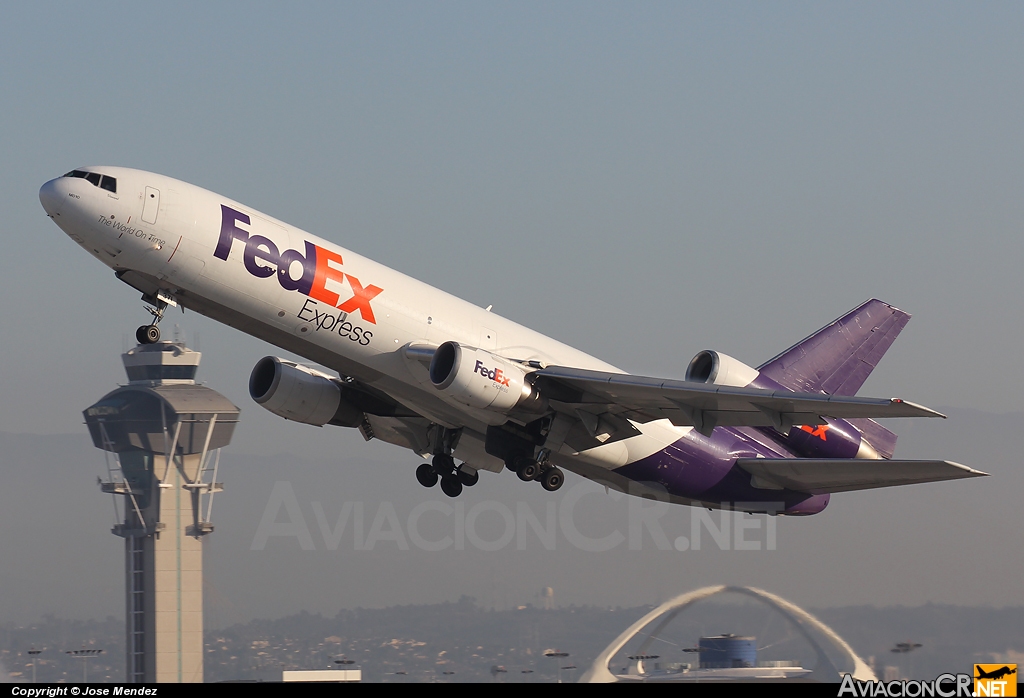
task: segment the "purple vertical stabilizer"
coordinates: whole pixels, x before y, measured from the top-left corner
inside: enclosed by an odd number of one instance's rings
[[[911,315],[881,301],[873,299],[864,303],[769,361],[758,368],[761,374],[796,392],[823,392],[828,394],[850,396],[855,395],[909,320]]]
[[[835,395],[855,395],[910,319],[909,314],[877,299],[867,301],[759,367],[760,373],[790,390],[802,392],[822,392]],[[849,420],[883,458],[892,458],[897,438],[895,434],[871,419]]]

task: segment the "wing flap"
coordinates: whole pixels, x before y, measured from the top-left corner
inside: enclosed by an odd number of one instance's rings
[[[570,406],[585,405],[660,415],[678,426],[693,426],[707,435],[716,426],[748,426],[813,425],[823,423],[823,418],[944,417],[939,412],[899,399],[884,399],[740,388],[554,366],[541,369],[534,374],[534,385],[542,392]]]
[[[756,486],[770,489],[772,485],[787,489],[815,494],[831,493],[987,476],[988,474],[951,461],[929,460],[847,460],[825,459],[758,459],[738,459],[735,464],[752,475]]]

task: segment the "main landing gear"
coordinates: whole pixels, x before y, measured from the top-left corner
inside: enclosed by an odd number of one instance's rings
[[[509,469],[514,471],[522,481],[528,481],[539,480],[544,489],[551,492],[558,490],[564,482],[564,473],[558,468],[547,463],[546,453],[542,450],[540,460],[535,460],[524,457],[517,458],[510,464],[505,464]]]
[[[434,449],[435,453],[430,463],[422,463],[416,470],[416,478],[421,485],[428,488],[432,487],[440,481],[441,489],[446,495],[453,498],[460,495],[464,487],[470,487],[476,485],[479,480],[479,474],[464,464],[457,467],[451,454],[458,439],[459,431],[439,427],[435,427]]]
[[[429,433],[432,441],[432,450],[434,454],[430,462],[419,465],[416,470],[416,478],[422,486],[430,488],[440,483],[441,490],[449,497],[458,497],[464,488],[474,486],[479,480],[479,473],[464,463],[457,467],[452,456],[460,434],[460,430],[444,428],[435,424]],[[556,491],[563,485],[565,478],[562,470],[550,464],[548,459],[549,453],[548,449],[541,449],[535,458],[527,457],[522,449],[519,456],[505,458],[506,467],[516,473],[522,481],[539,481],[544,489],[550,492]]]
[[[142,299],[147,305],[146,309],[153,315],[154,319],[153,323],[148,325],[143,325],[137,328],[136,333],[136,338],[139,344],[154,344],[160,341],[161,335],[158,324],[163,318],[165,309],[170,305],[176,305],[174,301],[164,296],[162,293],[158,292],[155,296],[147,294],[142,295]]]
[[[479,474],[475,471],[471,471],[464,465],[456,468],[453,457],[441,454],[433,457],[431,463],[422,463],[416,470],[416,478],[421,485],[428,488],[432,487],[440,481],[441,490],[448,496],[453,498],[460,495],[464,487],[470,487],[476,485],[479,480]]]

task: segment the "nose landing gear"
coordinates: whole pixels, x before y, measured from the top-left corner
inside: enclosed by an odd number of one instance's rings
[[[159,291],[155,295],[145,294],[142,297],[143,302],[147,304],[146,310],[155,318],[152,324],[139,326],[136,331],[136,338],[139,344],[153,344],[159,342],[161,335],[158,324],[163,318],[164,312],[168,306],[176,306],[177,304],[173,298]]]
[[[136,339],[139,344],[153,344],[159,342],[161,335],[160,330],[156,324],[139,326],[136,331]]]

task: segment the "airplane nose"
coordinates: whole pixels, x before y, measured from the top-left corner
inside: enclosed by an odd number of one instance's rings
[[[59,192],[57,185],[59,178],[46,182],[41,188],[39,192],[39,198],[41,204],[48,216],[53,217],[59,214],[60,209],[66,197]]]

